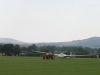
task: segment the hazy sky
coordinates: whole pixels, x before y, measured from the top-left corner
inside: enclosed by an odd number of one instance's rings
[[[34,43],[39,42],[60,42],[76,40],[84,39],[96,36],[100,37],[100,0],[0,0],[0,38],[11,38],[25,42],[30,42]]]

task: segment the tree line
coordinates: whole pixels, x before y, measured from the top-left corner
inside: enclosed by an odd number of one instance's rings
[[[1,55],[8,56],[17,56],[21,55],[28,56],[40,56],[43,54],[37,53],[32,52],[32,50],[37,51],[45,52],[60,53],[62,52],[69,55],[71,51],[73,54],[79,55],[83,55],[92,54],[97,53],[95,54],[100,54],[100,48],[91,48],[79,46],[80,47],[76,46],[64,46],[60,47],[56,46],[39,46],[39,47],[34,44],[31,45],[27,47],[21,47],[20,45],[16,44],[0,44],[0,51]]]
[[[14,56],[18,55],[18,57],[21,52],[21,47],[20,46],[16,44],[17,45],[11,44],[0,44],[0,53],[2,53],[2,55],[6,56],[10,56],[14,55]]]

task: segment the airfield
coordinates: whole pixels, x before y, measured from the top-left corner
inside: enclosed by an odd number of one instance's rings
[[[8,56],[10,57],[4,56],[0,56],[0,75],[99,75],[100,73],[100,58],[92,59],[94,58],[78,58],[66,59],[68,58],[62,59],[56,57],[54,60],[49,59],[51,60],[43,60],[42,57],[16,57]]]

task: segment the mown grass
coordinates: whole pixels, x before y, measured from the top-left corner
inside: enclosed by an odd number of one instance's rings
[[[0,56],[0,75],[99,75],[100,73],[100,59],[98,58],[94,60],[93,58],[78,58],[66,59],[62,59],[56,58],[53,60],[44,60],[40,57],[4,57]]]

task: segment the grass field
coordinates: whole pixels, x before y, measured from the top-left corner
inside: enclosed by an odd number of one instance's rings
[[[53,60],[44,60],[40,57],[7,57],[3,56],[5,57],[0,56],[0,75],[100,75],[100,59],[98,58],[94,60],[93,58],[78,58],[66,59],[62,59],[56,58]]]

